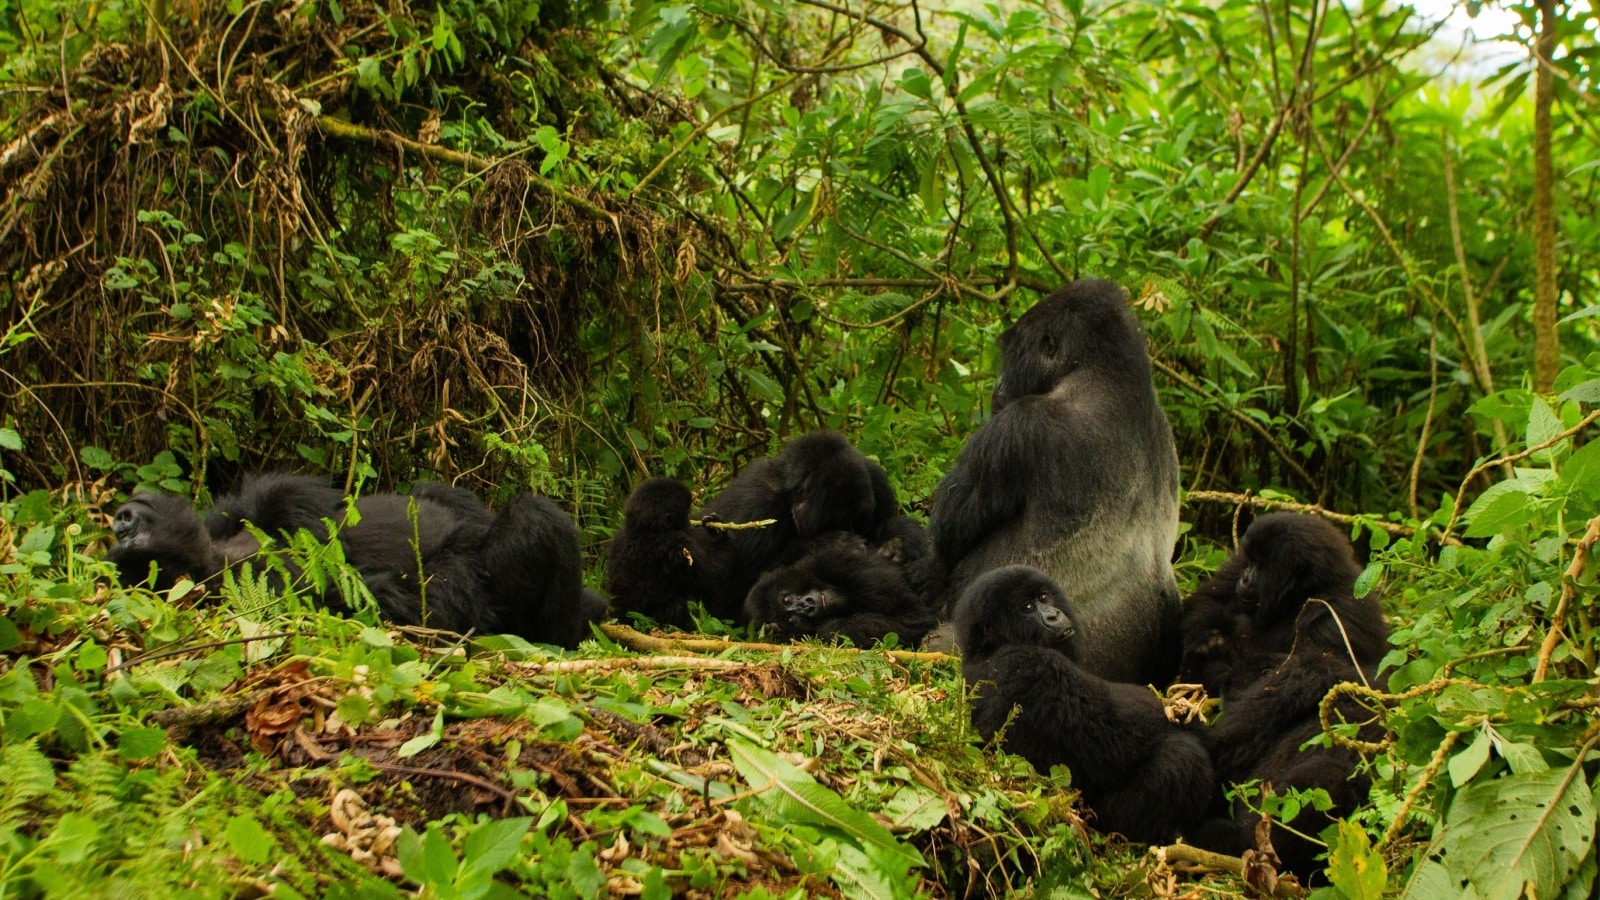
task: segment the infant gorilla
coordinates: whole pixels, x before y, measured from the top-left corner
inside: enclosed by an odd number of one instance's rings
[[[1149,843],[1166,842],[1203,817],[1216,786],[1210,758],[1195,732],[1167,720],[1161,701],[1148,687],[1103,680],[1078,666],[1072,607],[1057,584],[1038,569],[1013,564],[984,573],[970,583],[956,605],[953,625],[963,656],[963,675],[972,692],[973,724],[986,741],[1003,732],[1002,748],[1025,758],[1043,773],[1054,765],[1066,765],[1101,831],[1121,833],[1129,839]]]

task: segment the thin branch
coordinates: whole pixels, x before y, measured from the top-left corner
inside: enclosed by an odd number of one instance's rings
[[[1159,359],[1151,358],[1152,366],[1181,385],[1198,394],[1213,399],[1222,410],[1256,433],[1309,489],[1316,490],[1317,484],[1310,474],[1301,466],[1263,425],[1243,412],[1224,402],[1211,391]]]
[[[669,638],[645,634],[625,625],[606,623],[598,627],[608,638],[629,649],[652,653],[722,653],[730,650],[760,653],[786,653],[801,649],[804,645],[730,641],[704,638]],[[901,662],[919,662],[939,664],[956,662],[958,658],[945,653],[902,650],[867,650],[846,646],[828,647],[828,651],[855,654],[880,654]]]
[[[1586,569],[1591,550],[1600,538],[1600,516],[1588,521],[1585,535],[1578,543],[1571,562],[1563,574],[1561,598],[1552,616],[1550,627],[1541,645],[1537,659],[1536,669],[1532,679],[1533,683],[1542,682],[1546,677],[1554,650],[1559,641],[1567,613],[1576,594],[1576,582]]]
[[[1472,480],[1488,469],[1516,462],[1549,448],[1576,434],[1600,418],[1600,409],[1591,412],[1576,424],[1540,443],[1529,447],[1520,452],[1481,462],[1473,468],[1461,482],[1454,500],[1454,506],[1451,517],[1444,530],[1446,536],[1452,532],[1462,513],[1462,505],[1465,494]]]
[[[502,160],[454,150],[437,145],[422,143],[385,129],[372,129],[322,114],[314,120],[322,132],[335,138],[381,146],[389,144],[396,145],[421,156],[480,173],[500,164]],[[598,219],[617,224],[614,214],[588,200],[571,193],[534,172],[527,172],[526,177],[529,185],[544,195],[579,209]]]
[[[510,664],[510,668],[524,676],[555,675],[570,674],[600,670],[656,671],[681,669],[714,670],[746,669],[753,667],[751,662],[704,657],[682,656],[649,656],[613,658],[564,660],[543,663]]]
[[[1264,510],[1282,510],[1310,514],[1344,525],[1356,524],[1383,531],[1397,537],[1410,538],[1425,530],[1390,522],[1379,521],[1366,516],[1352,515],[1332,511],[1318,505],[1266,498],[1254,495],[1215,491],[1190,491],[1183,494],[1185,502],[1219,503]],[[1445,543],[1460,545],[1460,541],[1446,538]]]

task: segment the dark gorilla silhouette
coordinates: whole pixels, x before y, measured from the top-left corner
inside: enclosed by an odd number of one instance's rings
[[[725,549],[710,531],[690,525],[691,489],[674,479],[656,477],[638,484],[624,506],[624,524],[613,536],[607,547],[607,586],[619,613],[639,612],[659,623],[687,629],[691,623],[687,604],[692,600],[704,602],[723,596],[727,579]]]
[[[407,496],[374,493],[353,502],[360,521],[337,530],[345,560],[359,572],[386,620],[409,625],[425,624],[457,632],[511,633],[530,640],[574,647],[587,634],[589,620],[604,613],[604,599],[582,588],[577,532],[572,520],[549,499],[528,494],[514,496],[496,516],[471,491],[426,483]],[[142,582],[156,566],[155,588],[166,589],[184,575],[207,583],[248,561],[262,546],[245,522],[278,541],[303,528],[322,541],[330,536],[326,521],[345,522],[347,506],[342,494],[314,477],[266,473],[250,479],[238,494],[221,498],[203,520],[183,498],[139,492],[118,510],[112,524],[118,543],[106,554],[125,582]],[[343,607],[342,597],[321,597],[330,606]]]
[[[1260,779],[1279,790],[1321,788],[1329,792],[1334,807],[1325,815],[1308,808],[1288,825],[1313,836],[1333,817],[1347,816],[1366,800],[1370,779],[1359,770],[1360,755],[1343,748],[1299,747],[1320,732],[1319,703],[1333,686],[1344,681],[1364,682],[1381,689],[1387,683],[1376,672],[1387,647],[1388,629],[1378,600],[1352,595],[1360,569],[1348,539],[1330,523],[1307,515],[1276,513],[1257,519],[1246,532],[1238,550],[1184,605],[1184,652],[1180,679],[1204,684],[1210,693],[1223,697],[1223,714],[1208,734],[1218,775],[1225,784]],[[1231,810],[1218,798],[1218,814],[1191,837],[1195,845],[1234,854],[1256,845],[1254,830],[1259,817],[1240,803]],[[1307,880],[1318,868],[1315,859],[1320,847],[1276,826],[1271,838],[1285,868]],[[1371,717],[1353,703],[1341,701],[1338,708],[1345,720],[1359,722]],[[1369,723],[1360,734],[1365,741],[1379,740],[1382,729]]]
[[[626,503],[623,523],[608,547],[608,585],[621,612],[640,612],[661,623],[688,627],[687,601],[699,599],[716,618],[746,622],[746,599],[757,580],[769,570],[796,562],[824,535],[846,533],[860,536],[886,560],[906,566],[929,554],[926,529],[900,512],[886,473],[835,431],[819,431],[790,440],[777,455],[752,462],[700,510],[698,517],[709,525],[772,521],[764,527],[728,530],[691,525],[689,489],[672,479],[652,478],[640,483]]]
[[[1099,830],[1150,843],[1168,841],[1204,816],[1216,786],[1211,762],[1199,738],[1187,728],[1168,721],[1159,698],[1148,687],[1107,681],[1078,666],[1074,610],[1059,587],[1044,572],[1015,564],[983,573],[968,586],[955,608],[954,627],[963,657],[963,675],[972,692],[973,725],[986,740],[1003,731],[1003,748],[1027,759],[1041,773],[1058,764],[1067,766]]]
[[[1036,566],[1076,599],[1079,664],[1088,671],[1114,681],[1167,684],[1178,664],[1178,593],[1170,562],[1177,534],[1177,460],[1169,424],[1153,389],[1145,338],[1120,289],[1110,281],[1083,279],[1064,286],[1023,314],[1000,338],[1001,362],[990,419],[973,434],[934,494],[930,527],[934,555],[917,576],[935,601],[945,607],[982,573],[1014,562]]]
[[[746,599],[746,615],[752,622],[784,639],[845,637],[858,647],[868,647],[893,632],[902,646],[915,647],[937,622],[934,614],[907,584],[904,569],[857,534],[837,531],[817,539],[807,553],[796,562],[770,570],[759,578]]]

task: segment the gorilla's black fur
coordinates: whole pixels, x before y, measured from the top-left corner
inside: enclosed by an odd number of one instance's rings
[[[354,501],[359,521],[337,530],[345,558],[360,574],[386,619],[402,624],[424,624],[457,632],[512,633],[531,640],[573,647],[586,635],[590,618],[604,612],[604,599],[582,590],[577,532],[572,520],[549,499],[525,493],[512,498],[496,516],[470,491],[425,483],[408,496],[376,493]],[[323,541],[329,534],[326,522],[345,522],[347,505],[341,493],[312,476],[267,474],[251,478],[238,494],[221,498],[203,521],[185,500],[169,495],[138,493],[117,511],[112,525],[119,542],[106,554],[125,582],[140,582],[157,565],[156,588],[167,588],[183,575],[206,582],[243,563],[261,548],[246,522],[277,540],[304,528]],[[341,597],[325,597],[329,605],[342,605]]]
[[[624,525],[611,540],[608,582],[623,611],[638,610],[663,623],[687,625],[686,600],[701,599],[710,613],[720,618],[743,621],[747,595],[762,573],[801,558],[813,540],[832,531],[859,534],[891,560],[915,559],[926,553],[925,531],[912,520],[900,515],[886,473],[836,432],[819,431],[790,440],[777,455],[752,462],[702,508],[698,517],[709,523],[746,523],[774,520],[764,527],[735,530],[700,529],[689,525],[687,488],[668,479],[652,478],[640,484],[626,505]]]
[[[1094,674],[1117,681],[1166,684],[1177,665],[1178,592],[1170,561],[1177,534],[1177,460],[1170,428],[1152,386],[1146,340],[1119,287],[1109,281],[1085,279],[1064,286],[1023,314],[999,339],[1002,358],[989,421],[972,435],[934,495],[930,527],[934,555],[918,577],[938,604],[949,605],[977,575],[1008,564],[1025,563],[1043,570],[1077,601],[1080,665]]]
[[[709,602],[724,595],[727,578],[724,545],[708,530],[690,525],[692,498],[689,488],[674,479],[657,477],[639,483],[624,506],[624,522],[607,546],[607,585],[618,613],[639,612],[660,623],[686,629],[690,624],[688,601]]]
[[[901,646],[915,647],[935,625],[935,615],[906,583],[904,569],[856,534],[836,532],[817,538],[805,555],[795,562],[765,572],[751,589],[746,601],[746,615],[754,623],[775,633],[779,637],[792,640],[814,635],[826,639],[843,636],[859,647],[867,647],[894,632]]]
[[[1208,735],[1218,775],[1225,784],[1260,779],[1280,790],[1324,788],[1335,803],[1326,816],[1346,816],[1366,800],[1370,779],[1358,773],[1359,755],[1345,748],[1299,748],[1319,732],[1318,705],[1335,683],[1352,681],[1384,686],[1376,671],[1387,647],[1387,627],[1377,598],[1352,596],[1360,569],[1348,539],[1328,522],[1306,515],[1278,513],[1258,518],[1245,533],[1238,551],[1185,603],[1182,680],[1198,682],[1223,699],[1223,713]],[[1225,807],[1191,837],[1196,845],[1234,854],[1254,846],[1257,816],[1239,805],[1230,811]],[[1306,879],[1316,870],[1317,846],[1276,827],[1271,837],[1285,867]],[[1314,836],[1329,820],[1309,807],[1289,825]],[[1342,702],[1339,711],[1348,721],[1362,721],[1370,715]],[[1364,740],[1377,740],[1382,730],[1371,724],[1362,731]]]
[[[1145,842],[1165,842],[1204,816],[1216,786],[1212,766],[1200,739],[1187,728],[1167,721],[1160,699],[1147,687],[1106,681],[1076,664],[1075,612],[1058,586],[1047,575],[1029,566],[1013,565],[983,573],[968,586],[956,607],[954,625],[963,656],[963,674],[973,693],[973,725],[986,740],[1003,731],[1003,748],[1027,759],[1042,773],[1057,764],[1068,766],[1098,829]]]

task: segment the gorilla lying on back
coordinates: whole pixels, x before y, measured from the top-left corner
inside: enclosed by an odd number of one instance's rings
[[[608,584],[619,610],[644,612],[660,622],[687,626],[686,601],[699,598],[713,616],[743,622],[746,600],[757,580],[769,569],[796,561],[817,537],[834,532],[856,533],[889,558],[910,563],[928,551],[922,526],[900,514],[885,471],[858,451],[838,432],[819,431],[790,440],[777,455],[748,464],[698,515],[707,522],[740,523],[775,520],[762,528],[711,531],[689,525],[688,489],[670,479],[652,478],[640,484],[625,506],[625,520],[608,547]]]
[[[524,493],[515,497],[495,516],[469,491],[438,484],[419,484],[410,496],[373,494],[355,500],[359,521],[337,531],[346,561],[359,572],[386,619],[402,624],[436,627],[457,632],[510,633],[535,641],[574,647],[587,633],[588,622],[604,614],[604,599],[582,589],[577,531],[571,519],[549,499]],[[243,564],[262,548],[246,522],[270,537],[283,539],[303,527],[320,540],[328,539],[327,521],[344,522],[347,506],[340,492],[309,476],[266,474],[252,477],[238,494],[221,498],[204,520],[180,497],[140,492],[118,509],[112,524],[118,543],[106,554],[126,583],[143,581],[156,565],[155,588],[165,589],[184,576],[207,582]],[[343,600],[328,596],[321,600],[337,607]]]
[[[1081,668],[1076,661],[1075,614],[1060,588],[1039,570],[1017,564],[986,572],[971,583],[956,606],[954,625],[963,658],[963,675],[972,692],[974,726],[987,741],[1004,729],[1003,748],[1025,758],[1043,773],[1056,763],[1068,766],[1099,831],[1120,833],[1134,841],[1165,842],[1202,818],[1215,788],[1213,769],[1201,741],[1190,730],[1167,720],[1160,699],[1147,687],[1107,681]]]
[[[908,586],[903,568],[882,551],[871,548],[861,536],[845,532],[834,532],[817,539],[810,550],[799,561],[765,572],[752,588],[746,600],[746,614],[753,623],[788,641],[815,635],[824,639],[846,637],[857,647],[868,647],[893,633],[902,647],[915,647],[936,624],[936,616]]]
[[[1177,534],[1177,460],[1170,428],[1152,385],[1145,338],[1119,287],[1109,281],[1084,279],[1066,285],[1025,312],[1000,338],[1001,362],[990,419],[973,434],[935,492],[930,523],[934,554],[921,577],[936,605],[947,606],[981,573],[1012,563],[1036,565],[1073,597],[1077,606],[1079,664],[1091,673],[1116,681],[1167,684],[1177,663],[1178,593],[1170,562]]]
[[[1360,757],[1352,750],[1329,747],[1299,748],[1322,730],[1318,715],[1321,700],[1334,685],[1347,680],[1385,687],[1376,670],[1387,648],[1387,627],[1377,598],[1352,596],[1360,569],[1348,540],[1327,521],[1305,515],[1278,513],[1258,518],[1246,532],[1238,551],[1185,603],[1182,680],[1198,682],[1223,699],[1222,717],[1208,733],[1218,776],[1225,784],[1260,779],[1278,790],[1323,788],[1334,801],[1326,816],[1308,807],[1288,825],[1298,832],[1314,836],[1333,817],[1347,816],[1366,800],[1370,779],[1357,773]],[[1222,804],[1220,814],[1190,836],[1195,845],[1235,855],[1256,845],[1254,830],[1259,817],[1240,804],[1230,814]],[[1316,869],[1317,845],[1275,826],[1271,838],[1284,866],[1306,880]],[[1350,702],[1338,708],[1348,722],[1370,717]],[[1370,723],[1360,733],[1363,740],[1379,740],[1382,728]]]

